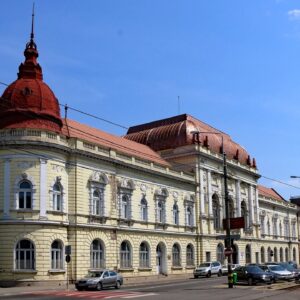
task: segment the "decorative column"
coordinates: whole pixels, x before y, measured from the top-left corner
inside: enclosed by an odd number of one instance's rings
[[[211,171],[209,170],[207,170],[207,189],[208,203],[209,213],[209,217],[212,217],[213,213],[212,208],[212,195],[211,178]]]
[[[47,215],[46,211],[47,207],[47,165],[47,160],[43,159],[40,159],[40,219],[47,219]]]
[[[4,188],[3,186],[4,194],[4,206],[3,208],[4,218],[9,218],[10,214],[10,174],[10,159],[6,159],[4,163]]]
[[[254,217],[253,202],[253,186],[251,185],[249,185],[248,190],[248,197],[249,213],[249,226],[252,227],[254,221]]]
[[[199,188],[200,194],[200,213],[203,217],[206,213],[205,212],[205,197],[203,189],[204,183],[203,176],[204,174],[203,169],[200,168],[199,173],[199,175],[200,179],[199,177],[200,184]]]
[[[256,185],[255,188],[255,197],[256,213],[256,224],[258,225],[260,223],[259,214],[259,202],[258,197],[259,199],[258,193],[258,189]]]
[[[241,196],[240,191],[240,180],[236,180],[235,187],[236,185],[236,217],[241,217],[241,202],[240,198],[241,200],[240,194]]]

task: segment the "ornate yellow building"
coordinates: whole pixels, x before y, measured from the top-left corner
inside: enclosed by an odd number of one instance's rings
[[[74,280],[86,274],[89,269],[112,268],[122,272],[124,277],[164,275],[190,273],[197,263],[207,260],[224,260],[224,242],[216,238],[224,233],[222,222],[224,215],[223,179],[221,141],[222,135],[228,160],[230,205],[231,216],[244,216],[246,221],[245,228],[234,232],[241,235],[241,239],[234,242],[234,261],[242,264],[255,261],[264,261],[269,252],[274,250],[274,258],[299,261],[298,223],[296,218],[297,208],[266,188],[256,186],[259,176],[255,163],[244,149],[231,140],[229,136],[188,115],[183,115],[130,128],[126,137],[119,137],[65,118],[61,118],[59,104],[53,92],[44,82],[41,68],[37,61],[38,53],[33,34],[25,49],[25,61],[20,66],[17,80],[7,87],[1,98],[0,127],[0,183],[3,191],[0,195],[0,280],[2,284],[14,281],[66,281],[68,268],[69,279]],[[65,263],[65,248],[71,245],[71,263]],[[274,229],[275,219],[279,231],[269,231],[269,226]]]

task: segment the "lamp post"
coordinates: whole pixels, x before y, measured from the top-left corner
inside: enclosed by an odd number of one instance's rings
[[[200,134],[211,134],[220,135],[221,137],[222,156],[223,160],[223,166],[224,188],[225,210],[226,235],[225,242],[226,251],[227,250],[229,251],[228,260],[228,288],[233,288],[233,280],[232,267],[231,238],[230,225],[229,204],[229,198],[228,189],[227,178],[228,180],[227,171],[227,165],[226,154],[224,150],[224,143],[223,134],[219,132],[215,132],[195,131],[190,132],[196,137],[196,141],[199,145],[200,143]]]

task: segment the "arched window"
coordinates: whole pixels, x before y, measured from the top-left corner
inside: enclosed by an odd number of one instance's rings
[[[157,221],[160,223],[165,223],[165,201],[159,200],[157,204]]]
[[[57,240],[56,240],[52,243],[51,248],[51,269],[54,270],[62,270],[64,269],[63,260],[63,246],[61,242]]]
[[[247,202],[243,201],[241,203],[241,216],[244,217],[245,224],[245,228],[244,229],[250,228],[249,227],[248,212],[246,203]]]
[[[276,247],[274,249],[274,262],[278,262],[278,251]]]
[[[18,242],[15,249],[15,269],[18,270],[34,270],[35,268],[35,251],[33,243],[29,240],[23,239]]]
[[[215,230],[219,230],[221,228],[220,221],[220,206],[218,196],[215,194],[214,193],[212,200],[212,207],[214,222],[214,228]]]
[[[293,248],[293,261],[296,262],[297,261],[296,256],[296,248]]]
[[[283,249],[281,246],[280,251],[280,262],[283,262],[284,260],[283,253]]]
[[[149,251],[149,247],[148,247],[147,243],[143,242],[140,244],[139,255],[139,266],[142,268],[146,268],[150,267]]]
[[[104,216],[104,198],[103,189],[96,189],[93,191],[92,204],[92,214],[98,216]]]
[[[194,266],[194,249],[193,245],[189,244],[188,243],[186,250],[186,265],[189,266]]]
[[[132,264],[131,259],[131,249],[130,245],[127,241],[123,241],[121,244],[120,249],[120,264],[121,268],[131,268]]]
[[[91,267],[93,269],[97,269],[104,268],[105,266],[105,256],[103,243],[98,239],[94,239],[91,245],[91,251],[90,255]]]
[[[130,219],[130,210],[129,199],[127,195],[123,195],[121,201],[121,218],[126,219]]]
[[[271,249],[272,248],[268,247],[267,251],[268,259],[267,257],[269,263],[270,262],[272,261],[271,250]]]
[[[217,246],[217,254],[216,252],[217,256],[216,254],[217,258],[217,262],[218,260],[222,265],[224,262],[224,248],[222,244],[220,242]]]
[[[181,266],[181,265],[180,248],[178,244],[174,244],[172,248],[172,266]]]
[[[261,263],[265,263],[265,251],[264,247],[261,247]]]
[[[62,211],[62,188],[60,184],[59,183],[55,183],[53,187],[53,191],[52,206],[54,211]]]
[[[27,180],[22,180],[19,185],[18,198],[18,209],[32,209],[32,184]]]
[[[251,247],[250,245],[246,245],[245,252],[246,265],[247,263],[251,263]]]
[[[285,261],[289,261],[289,251],[287,247],[285,250]]]
[[[175,225],[179,225],[179,212],[178,205],[175,203],[173,206],[173,222]]]
[[[143,221],[147,221],[148,219],[148,208],[147,201],[144,196],[141,200],[140,204],[140,208],[141,220]]]
[[[186,209],[186,222],[187,224],[185,225],[189,226],[193,226],[194,225],[193,222],[194,224],[193,218],[194,220],[193,215],[193,207],[189,206],[187,206]]]

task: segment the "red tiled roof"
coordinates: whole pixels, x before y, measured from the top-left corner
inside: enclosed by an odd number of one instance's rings
[[[147,145],[156,151],[171,149],[190,144],[195,144],[195,134],[192,132],[200,132],[199,137],[199,142],[216,153],[221,153],[222,137],[224,142],[224,150],[228,158],[237,160],[242,164],[251,166],[256,168],[256,163],[254,158],[251,162],[250,156],[243,147],[231,140],[231,137],[227,134],[187,114],[183,114],[177,116],[131,127],[129,129],[125,138],[131,140]]]
[[[160,155],[147,146],[133,141],[128,140],[122,137],[116,136],[84,124],[82,124],[73,120],[67,119],[67,123],[63,119],[63,124],[62,133],[67,136],[79,139],[102,146],[106,148],[110,148],[116,151],[145,160],[149,161],[165,166],[170,166],[170,164],[163,159]]]
[[[264,186],[260,185],[258,185],[258,190],[259,194],[267,198],[272,198],[276,200],[285,201],[285,199],[278,193],[272,188],[268,188]]]

